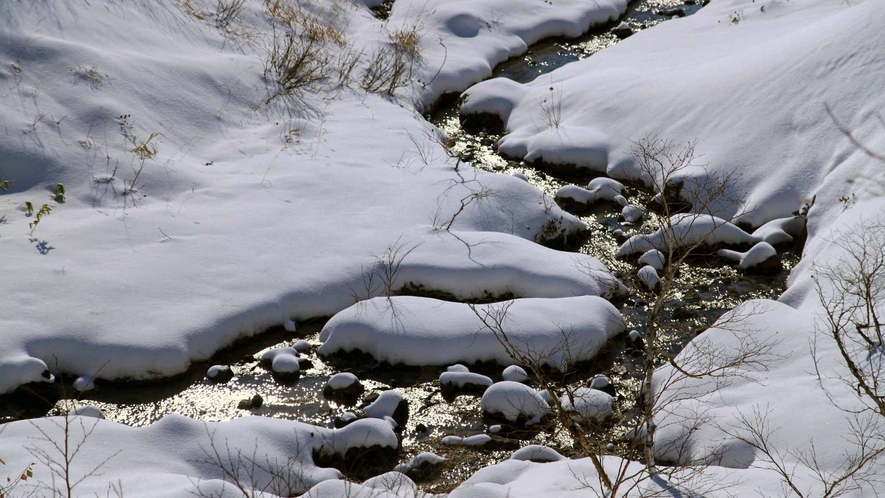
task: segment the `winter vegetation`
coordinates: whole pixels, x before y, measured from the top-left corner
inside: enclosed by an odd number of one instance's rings
[[[462,498],[730,496],[843,497],[885,494],[885,219],[885,4],[877,0],[660,0],[176,0],[105,2],[8,0],[0,4],[0,478],[0,498],[107,496]],[[176,413],[171,400],[190,390],[225,409]],[[136,404],[151,413],[142,420],[123,416]],[[459,129],[451,134],[440,116],[454,117]],[[522,79],[507,69],[517,63],[529,68]]]

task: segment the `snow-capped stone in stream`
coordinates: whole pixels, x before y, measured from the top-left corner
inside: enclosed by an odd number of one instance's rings
[[[377,398],[368,406],[364,410],[366,417],[370,418],[383,419],[386,417],[390,417],[396,421],[399,425],[404,425],[408,415],[408,405],[406,401],[399,392],[392,390],[388,390],[380,393]]]
[[[230,381],[233,377],[233,371],[229,366],[225,365],[214,365],[207,370],[207,378],[213,382],[220,383],[224,383]]]
[[[504,369],[502,373],[502,377],[504,380],[518,382],[525,382],[529,380],[529,377],[523,368],[517,365],[510,365]]]
[[[615,180],[608,178],[600,177],[593,180],[589,183],[586,189],[574,185],[570,185],[562,187],[556,192],[554,197],[558,200],[570,200],[580,204],[588,205],[603,201],[613,202],[622,206],[626,206],[627,202],[621,193],[623,190],[623,185]]]
[[[408,462],[399,464],[395,467],[395,471],[407,474],[412,471],[425,466],[430,466],[442,464],[447,459],[430,452],[422,452],[415,456]]]
[[[639,258],[638,263],[641,265],[645,265],[650,266],[657,271],[662,271],[666,263],[666,256],[660,251],[656,249],[653,249],[646,252]]]
[[[626,22],[622,22],[617,26],[613,28],[609,31],[620,39],[627,38],[633,34],[633,30],[631,26]]]
[[[311,351],[311,345],[308,341],[304,340],[297,340],[292,346],[293,349],[300,353],[305,353]]]
[[[449,387],[462,389],[466,387],[474,387],[485,388],[491,386],[494,382],[488,377],[480,374],[468,372],[447,372],[441,373],[439,380],[443,387],[449,386]]]
[[[271,362],[279,355],[288,355],[298,357],[299,355],[298,351],[292,347],[279,347],[277,348],[272,348],[264,352],[260,357],[260,361],[265,362]]]
[[[488,430],[490,434],[496,434],[502,431],[502,426],[499,424],[494,424],[496,425],[491,425]]]
[[[613,385],[608,377],[603,375],[600,375],[593,378],[591,382],[590,388],[593,389],[599,390],[608,394],[613,397],[617,394]]]
[[[291,376],[300,373],[300,362],[298,357],[293,355],[284,353],[285,354],[278,354],[273,357],[272,364],[272,371],[276,374],[286,376]]]
[[[555,450],[549,447],[535,444],[531,444],[519,449],[512,454],[510,458],[511,460],[528,461],[539,463],[543,463],[567,460],[564,456],[560,454]]]
[[[81,376],[76,379],[73,383],[73,387],[76,391],[81,392],[89,391],[94,389],[95,385],[93,379],[87,376]]]
[[[81,416],[94,418],[99,419],[106,419],[101,409],[95,406],[90,405],[86,405],[75,408],[68,413],[69,416]]]
[[[511,175],[513,176],[527,182],[529,182],[529,181],[528,177],[524,174],[520,172],[515,172]]]
[[[453,446],[481,446],[491,441],[491,437],[486,434],[478,434],[475,435],[464,437],[452,435],[446,436],[441,440],[442,444]]]
[[[656,270],[650,265],[645,265],[638,272],[639,278],[648,289],[654,292],[659,292],[661,282]]]
[[[773,246],[766,242],[759,242],[747,251],[743,253],[726,249],[721,249],[716,253],[720,256],[733,261],[737,261],[740,269],[748,269],[766,267],[771,267],[771,269],[780,269],[780,263],[777,252]]]
[[[640,208],[636,206],[631,204],[623,207],[619,216],[619,220],[627,224],[635,224],[643,220],[646,215],[645,211]]]
[[[460,364],[456,364],[447,367],[447,372],[469,372],[469,368],[465,366]]]
[[[805,229],[806,218],[801,216],[792,216],[794,217],[781,218],[770,221],[764,224],[755,230],[752,235],[765,242],[773,246],[791,243],[795,237],[800,237]]]
[[[335,315],[323,328],[320,338],[326,342],[318,349],[321,355],[358,350],[370,354],[378,361],[410,365],[450,365],[457,362],[473,363],[481,361],[495,361],[503,365],[513,364],[513,360],[492,331],[481,327],[480,319],[467,304],[416,297],[396,296],[391,298],[377,298],[359,303]],[[554,299],[518,299],[511,301],[504,320],[508,336],[514,344],[527,345],[546,365],[564,369],[564,359],[579,361],[591,359],[608,340],[625,330],[624,320],[614,306],[602,298],[590,295]],[[476,305],[478,313],[500,313],[505,303]],[[569,344],[570,354],[562,355],[562,330],[570,330]]]
[[[568,412],[575,412],[573,416],[576,420],[592,420],[598,422],[604,421],[613,414],[613,397],[607,393],[600,390],[589,388],[579,388],[574,391],[572,397],[565,393],[560,399],[563,409]]]
[[[510,381],[503,381],[494,384],[484,392],[481,402],[481,406],[484,411],[494,415],[499,415],[511,422],[515,422],[522,417],[532,423],[537,423],[543,417],[549,413],[549,405],[535,390],[521,383]]]
[[[356,396],[365,389],[355,374],[347,372],[337,373],[330,377],[323,389],[324,396],[330,397],[339,396]]]
[[[643,339],[640,333],[636,330],[631,330],[628,335],[628,339],[627,343],[629,351],[636,353],[645,351],[645,344]]]
[[[662,227],[653,233],[637,235],[631,237],[619,247],[615,257],[625,257],[638,252],[645,252],[652,249],[667,250],[667,239],[674,241],[677,247],[691,246],[701,243],[705,245],[716,245],[723,244],[730,245],[755,244],[761,240],[749,234],[727,221],[707,214],[681,213],[671,217],[672,227],[672,233],[665,235],[669,227]]]
[[[341,416],[340,418],[345,421],[349,422],[357,419],[358,417],[356,414],[350,411],[345,411]]]

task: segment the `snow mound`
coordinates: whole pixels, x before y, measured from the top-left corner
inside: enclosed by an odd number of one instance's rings
[[[739,252],[726,249],[721,249],[717,251],[718,255],[727,259],[738,262],[739,269],[748,269],[756,267],[770,261],[773,258],[777,258],[777,252],[773,246],[766,242],[760,242],[745,252]]]
[[[692,246],[697,244],[716,245],[722,244],[731,245],[754,244],[761,240],[749,234],[727,221],[710,215],[689,213],[684,213],[671,216],[672,229],[663,227],[650,234],[634,235],[620,246],[616,254],[617,257],[625,257],[638,252],[644,252],[655,249],[666,253],[681,247]],[[668,240],[673,241],[674,247],[667,248]]]
[[[510,458],[512,460],[538,462],[538,463],[559,461],[566,460],[566,458],[553,449],[549,447],[541,445],[531,444],[519,449],[512,454]]]
[[[403,396],[399,392],[392,390],[388,390],[380,393],[377,399],[370,404],[364,411],[367,417],[377,419],[383,419],[386,417],[394,417],[404,400]]]
[[[640,208],[634,205],[627,205],[623,207],[623,208],[619,216],[620,220],[627,224],[635,224],[643,220],[646,215],[646,212]]]
[[[446,436],[441,439],[442,444],[453,446],[482,446],[491,441],[491,437],[485,434],[479,434],[475,435],[463,437],[452,435]]]
[[[494,415],[499,415],[511,422],[514,422],[523,417],[533,424],[539,422],[541,418],[549,413],[549,406],[535,390],[521,383],[509,381],[502,381],[495,384],[485,391],[481,401],[481,406],[484,411]]]
[[[298,340],[293,344],[292,348],[297,352],[301,353],[310,352],[311,346],[309,342],[305,340]]]
[[[84,406],[80,406],[71,410],[69,413],[70,416],[81,416],[94,418],[99,419],[105,419],[104,415],[101,409],[95,406],[88,405]]]
[[[480,374],[467,372],[443,372],[440,376],[440,383],[443,385],[450,385],[459,388],[463,388],[466,386],[483,386],[487,387],[492,385],[493,381],[488,377]]]
[[[528,381],[529,377],[523,368],[517,365],[510,365],[503,370],[502,374],[502,378],[507,381],[522,382]]]
[[[285,355],[297,357],[300,356],[298,352],[295,348],[291,347],[280,347],[278,348],[272,348],[264,352],[260,357],[260,361],[265,362],[273,362],[276,357],[281,355]]]
[[[447,367],[447,372],[469,372],[469,368],[463,365],[459,364],[455,364]]]
[[[415,456],[408,462],[397,465],[395,469],[398,472],[406,474],[412,470],[419,468],[425,465],[437,465],[446,461],[445,458],[430,452],[422,452]]]
[[[649,264],[641,268],[638,272],[639,278],[648,289],[654,292],[659,292],[661,281],[655,268]]]
[[[448,365],[458,362],[496,361],[503,365],[513,364],[513,360],[492,331],[487,329],[468,305],[426,298],[409,297],[375,298],[358,304],[334,316],[323,328],[320,337],[325,343],[318,349],[321,355],[358,350],[372,355],[376,360],[409,365]],[[573,361],[589,360],[609,340],[626,328],[619,312],[606,300],[592,295],[556,299],[520,299],[492,305],[477,305],[479,314],[501,312],[507,306],[503,324],[512,344],[531,348],[544,362],[559,368],[564,366],[560,355],[563,329],[570,335],[568,357]]]
[[[604,178],[599,178],[591,181],[587,189],[572,185],[561,187],[555,194],[555,198],[559,200],[567,199],[576,203],[588,205],[603,201],[613,202],[621,206],[627,206],[627,199],[621,194],[621,189],[622,185],[616,181]],[[606,180],[606,182],[599,182],[595,187],[594,184],[598,180]],[[618,188],[614,188],[616,183]]]
[[[608,151],[611,143],[605,134],[593,128],[560,126],[550,123],[550,128],[526,137],[518,134],[505,135],[499,142],[499,152],[507,156],[523,158],[526,162],[535,162],[551,165],[572,165],[598,172],[604,172],[608,163]],[[555,106],[555,91],[551,91],[547,104]]]
[[[773,246],[791,243],[795,237],[801,236],[805,229],[806,218],[798,216],[781,218],[770,221],[761,226],[753,232],[753,236]]]
[[[300,372],[300,363],[298,357],[290,354],[279,354],[274,356],[272,362],[272,371],[277,374],[290,375],[295,374]]]
[[[342,390],[347,389],[360,382],[356,375],[348,372],[335,373],[327,382],[325,386],[332,390]]]
[[[653,249],[646,252],[640,256],[638,263],[641,265],[646,265],[651,267],[658,271],[662,271],[666,263],[666,257],[660,250]]]
[[[77,378],[73,383],[73,388],[78,392],[83,392],[92,390],[96,387],[93,380],[91,377],[83,376]]]
[[[360,484],[344,480],[326,480],[311,488],[302,498],[340,498],[344,497],[377,498],[423,498],[427,495],[412,480],[402,473],[393,471],[372,478]]]
[[[567,393],[561,397],[561,404],[564,410],[568,412],[576,412],[573,416],[576,420],[592,420],[597,422],[601,422],[613,415],[613,398],[608,394],[600,390],[589,388],[579,388],[574,391],[572,398]]]

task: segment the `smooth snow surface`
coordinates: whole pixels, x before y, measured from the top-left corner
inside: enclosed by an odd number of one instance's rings
[[[655,268],[649,264],[641,268],[638,272],[638,276],[645,286],[650,290],[656,292],[658,291],[661,281]]]
[[[484,327],[480,319],[468,305],[427,298],[409,297],[376,298],[357,304],[337,314],[324,326],[320,338],[325,341],[318,351],[323,355],[357,350],[370,354],[378,361],[386,361],[392,364],[421,365],[448,365],[458,362],[496,361],[503,365],[513,364],[512,359],[493,331]],[[504,303],[475,306],[479,314],[507,311],[503,321],[505,332],[514,345],[528,347],[543,361],[558,368],[564,366],[561,348],[563,329],[569,334],[569,359],[574,362],[589,359],[610,339],[626,328],[619,312],[606,300],[591,295],[557,299],[519,299]]]
[[[230,371],[230,367],[226,365],[214,365],[207,370],[207,378],[213,379],[225,373]]]
[[[442,438],[441,442],[446,445],[453,446],[482,446],[491,441],[491,437],[485,434],[478,434],[476,435],[468,436],[464,437],[452,435],[446,436]]]
[[[509,421],[514,422],[521,417],[535,423],[549,413],[549,406],[535,390],[521,383],[510,381],[503,381],[494,384],[484,392],[481,402],[482,409],[494,415],[500,415]]]
[[[0,313],[5,334],[0,356],[0,393],[39,380],[47,366],[77,377],[154,379],[183,373],[194,360],[205,360],[222,347],[278,324],[293,330],[296,320],[332,315],[353,303],[353,289],[364,289],[365,272],[383,254],[418,247],[403,260],[401,280],[466,297],[485,292],[551,296],[589,293],[569,254],[552,263],[548,250],[531,242],[549,222],[560,223],[566,232],[584,228],[581,222],[554,206],[549,212],[537,204],[538,188],[511,176],[481,173],[464,164],[456,173],[441,145],[421,139],[433,131],[408,103],[412,96],[401,92],[399,103],[351,87],[337,88],[328,81],[304,89],[286,109],[281,98],[265,103],[273,86],[262,74],[271,32],[259,0],[247,0],[240,25],[255,41],[229,40],[213,23],[196,18],[174,0],[134,3],[9,1],[0,4],[0,121],[0,180],[14,180],[9,191],[0,191],[0,239],[5,265],[0,293],[8,298]],[[462,89],[488,72],[491,63],[525,49],[525,43],[547,34],[575,34],[617,15],[625,0],[608,0],[594,4],[573,0],[556,8],[521,0],[518,7],[482,14],[502,22],[461,44],[451,37],[447,65],[424,95]],[[462,22],[475,8],[474,1],[451,3],[397,2],[390,28],[421,19],[426,74],[434,75],[442,63],[443,50],[434,33],[464,34]],[[346,41],[368,53],[388,40],[388,31],[361,3],[334,3],[342,16]],[[463,197],[486,187],[497,195],[470,205],[452,221]],[[53,208],[32,233],[25,203]],[[66,191],[64,204],[50,199],[59,183]],[[334,2],[315,1],[317,16],[328,12]],[[193,8],[213,10],[216,2],[194,1]],[[432,229],[435,219],[451,226],[449,232]],[[331,43],[322,49],[335,58],[340,50]],[[383,293],[377,286],[362,299]]]
[[[641,255],[638,261],[639,264],[649,266],[653,268],[657,271],[662,271],[666,263],[666,257],[660,250],[652,249]]]
[[[407,473],[424,465],[436,465],[446,461],[446,459],[431,452],[422,452],[417,455],[408,462],[397,465],[395,469],[398,472]]]
[[[447,367],[447,372],[469,372],[469,368],[463,365],[459,364],[455,364]]]

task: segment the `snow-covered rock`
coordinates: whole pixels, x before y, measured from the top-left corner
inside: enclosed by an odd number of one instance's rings
[[[94,418],[99,419],[104,419],[105,417],[101,409],[95,406],[89,405],[83,405],[75,408],[69,411],[68,416],[81,416]]]
[[[272,371],[276,374],[284,376],[290,376],[298,374],[300,371],[300,362],[298,357],[290,354],[279,354],[274,356],[272,362]]]
[[[233,378],[233,370],[229,366],[225,365],[212,365],[207,371],[207,378],[213,382],[222,383],[227,382]]]
[[[574,412],[573,417],[577,420],[582,420],[602,422],[613,414],[613,398],[607,393],[597,389],[589,388],[578,388],[573,392],[572,397],[565,393],[561,398],[561,404],[564,410],[568,412]]]
[[[702,214],[684,213],[671,216],[672,229],[662,227],[652,233],[633,236],[620,246],[616,254],[617,257],[625,257],[638,252],[645,252],[654,249],[667,253],[669,249],[674,249],[698,244],[711,245],[731,245],[754,244],[761,240],[751,235],[727,221],[713,216]],[[674,247],[667,248],[668,240],[673,242]]]
[[[779,259],[776,249],[770,244],[766,242],[760,242],[745,252],[739,252],[726,249],[721,249],[717,251],[718,255],[727,259],[738,262],[739,268],[744,269],[758,268],[762,266],[780,268]]]
[[[449,372],[469,372],[469,368],[466,366],[459,364],[454,364],[456,365],[451,365],[447,367],[446,371]]]
[[[422,452],[415,456],[408,462],[399,464],[395,468],[396,472],[401,472],[407,474],[412,471],[427,466],[439,465],[446,461],[445,458],[430,452]]]
[[[621,206],[627,206],[626,198],[622,195],[623,185],[615,180],[608,178],[601,177],[593,180],[589,183],[586,189],[574,185],[570,185],[562,187],[556,192],[555,197],[558,200],[568,200],[580,204],[588,205],[603,201],[613,202]]]
[[[399,392],[392,390],[388,390],[380,393],[378,397],[368,406],[364,410],[366,417],[378,419],[383,419],[386,417],[390,417],[396,421],[399,425],[403,425],[408,416],[408,403]]]
[[[645,286],[650,290],[654,292],[659,292],[661,281],[655,268],[649,264],[641,268],[638,272],[638,276]]]
[[[627,224],[635,224],[643,220],[646,215],[646,212],[640,208],[634,205],[627,205],[623,207],[619,216],[619,220]]]
[[[479,434],[475,435],[463,437],[452,435],[446,436],[441,439],[442,444],[453,446],[482,446],[491,441],[491,437],[485,434]]]
[[[297,340],[292,346],[293,349],[299,353],[305,353],[311,351],[311,345],[308,341],[304,340]]]
[[[411,365],[450,365],[457,362],[495,361],[504,365],[512,364],[513,360],[492,331],[484,328],[481,321],[468,305],[426,298],[409,297],[375,298],[357,304],[333,317],[324,327],[320,337],[324,342],[319,351],[322,355],[358,350],[372,355],[376,360]],[[624,330],[625,324],[619,312],[606,300],[591,295],[557,299],[517,299],[511,302],[504,318],[507,335],[514,344],[526,344],[546,363],[559,368],[564,367],[562,358],[555,355],[561,351],[563,329],[570,331],[571,361],[590,359],[610,339]],[[479,305],[475,308],[480,314],[502,312],[504,304]]]
[[[503,370],[502,374],[502,378],[507,381],[521,382],[525,382],[529,380],[529,377],[526,372],[523,368],[517,365],[510,365]]]
[[[566,458],[550,447],[535,444],[531,444],[523,447],[513,453],[510,458],[512,460],[538,462],[538,463],[551,462],[566,460]]]
[[[666,256],[660,251],[655,249],[651,249],[640,256],[638,263],[642,265],[650,266],[657,271],[662,271],[666,263]]]
[[[93,379],[87,376],[77,377],[73,383],[73,387],[76,391],[81,392],[89,391],[94,389],[95,385]]]
[[[509,381],[502,381],[495,384],[485,391],[481,401],[481,406],[484,411],[494,415],[500,416],[513,423],[522,417],[532,423],[537,423],[543,417],[549,413],[549,406],[535,390],[521,383]]]
[[[480,374],[468,372],[443,372],[439,379],[442,386],[443,390],[450,390],[455,391],[467,388],[473,390],[482,391],[493,384],[493,380],[488,377]]]

